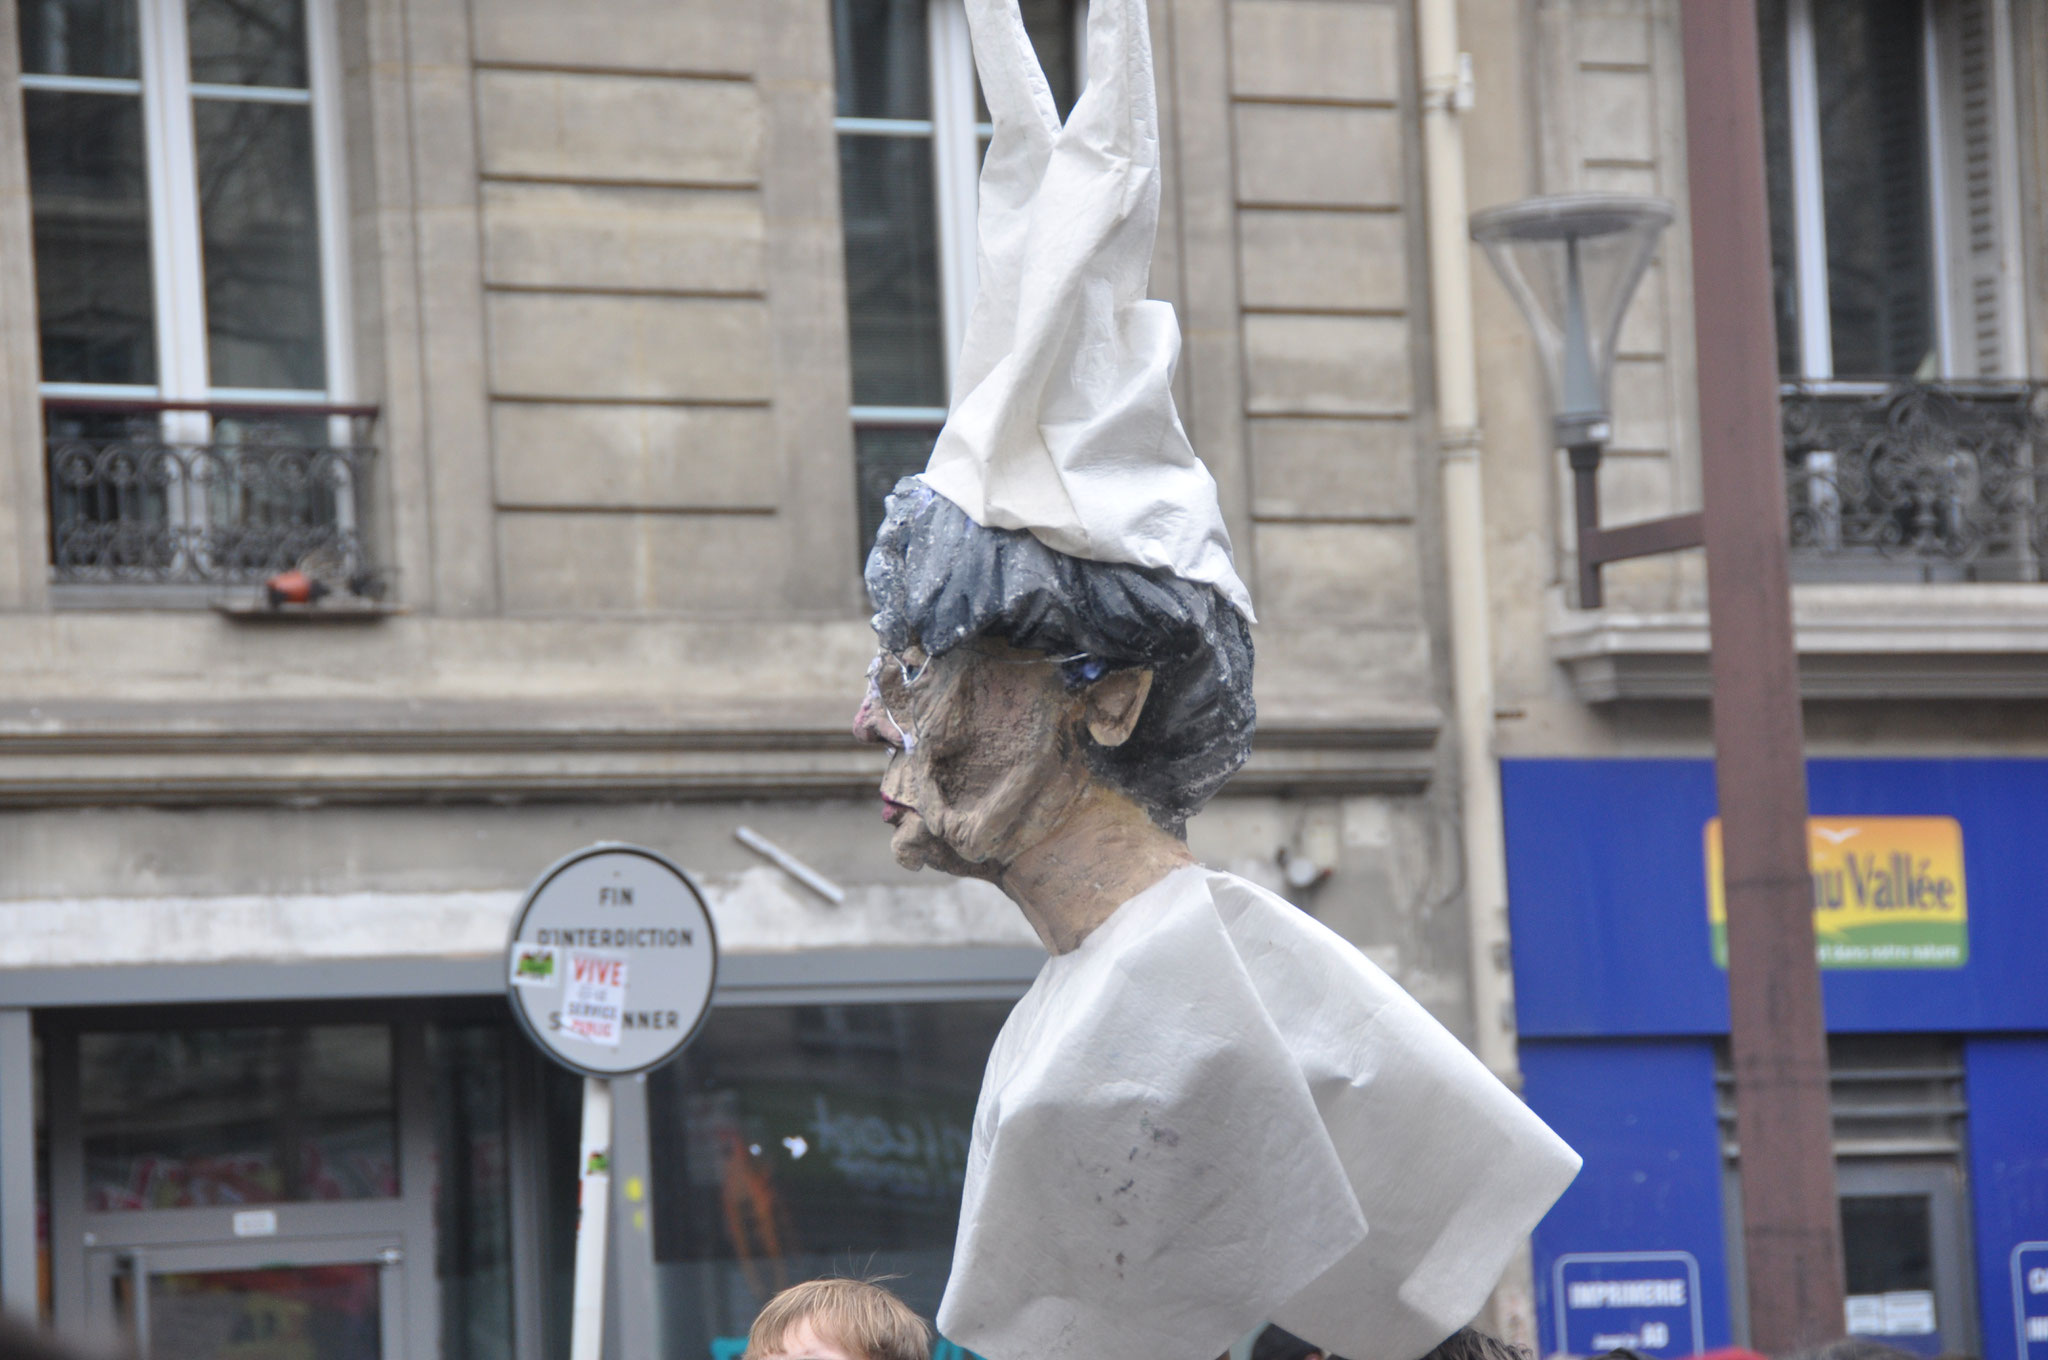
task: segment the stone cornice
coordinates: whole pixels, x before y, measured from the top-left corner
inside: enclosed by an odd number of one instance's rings
[[[2048,697],[2048,585],[1929,584],[1925,585],[1801,585],[1794,589],[1794,618],[1802,694],[1808,700],[2037,700]],[[1708,620],[1704,611],[1568,610],[1554,592],[1549,602],[1549,640],[1552,657],[1564,668],[1580,698],[1596,704],[1622,700],[1702,701],[1710,697]]]
[[[28,703],[0,702],[0,806],[235,803],[620,801],[864,797],[873,792],[884,763],[880,752],[854,744],[845,724],[817,713],[739,715],[687,713],[584,701],[558,703],[437,700],[432,702],[275,701],[203,704],[96,701]],[[1400,709],[1335,716],[1276,714],[1261,723],[1251,761],[1227,791],[1238,794],[1413,793],[1429,783],[1440,720],[1432,709]]]

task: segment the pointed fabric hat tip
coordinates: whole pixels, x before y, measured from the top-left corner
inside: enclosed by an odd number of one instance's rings
[[[954,403],[922,479],[983,527],[1029,531],[1049,547],[1074,557],[1153,568],[1214,587],[1249,621],[1254,620],[1249,593],[1235,569],[1214,479],[1195,453],[1174,407],[1171,384],[1181,336],[1171,305],[1146,297],[1159,209],[1159,136],[1150,36],[1144,0],[1094,0],[1089,8],[1085,88],[1062,126],[1015,0],[966,0],[975,60],[994,128],[980,179],[977,290],[955,369]]]

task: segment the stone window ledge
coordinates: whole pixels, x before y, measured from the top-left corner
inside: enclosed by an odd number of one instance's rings
[[[2048,697],[2048,584],[1820,585],[1794,586],[1794,617],[1803,696],[1820,700],[1963,699],[2030,700]],[[1708,627],[1705,611],[1570,610],[1557,590],[1546,601],[1548,643],[1552,658],[1565,669],[1579,698],[1590,703],[1642,700],[1704,700],[1710,697]]]

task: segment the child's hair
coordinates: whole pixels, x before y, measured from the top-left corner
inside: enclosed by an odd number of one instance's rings
[[[841,1278],[824,1278],[804,1282],[781,1291],[764,1306],[752,1324],[743,1360],[758,1360],[782,1350],[788,1331],[806,1320],[820,1339],[833,1342],[859,1360],[930,1360],[931,1333],[926,1323],[888,1290],[873,1282]]]

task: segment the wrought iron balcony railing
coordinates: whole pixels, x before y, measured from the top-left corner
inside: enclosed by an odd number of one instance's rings
[[[1909,383],[1886,386],[1842,383],[1790,385],[1782,393],[1792,564],[1796,579],[1839,581],[2035,581],[2048,579],[2048,384],[2028,382]]]
[[[233,585],[258,583],[280,572],[304,565],[362,595],[381,591],[381,579],[365,542],[375,450],[370,437],[377,410],[367,406],[277,405],[51,398],[45,401],[53,580],[68,584],[159,585]]]

